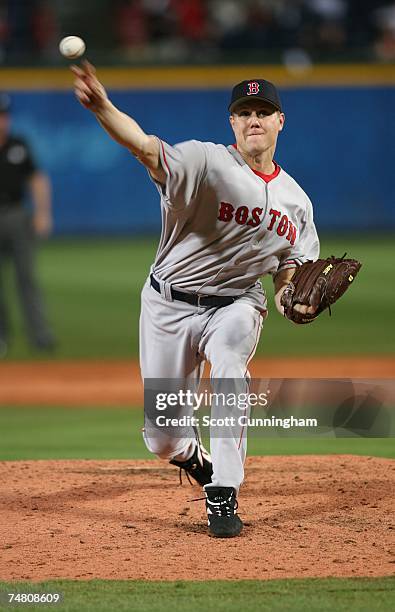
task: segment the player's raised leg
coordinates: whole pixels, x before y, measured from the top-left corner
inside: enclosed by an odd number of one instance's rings
[[[140,321],[140,357],[141,371],[145,389],[145,424],[143,434],[147,448],[159,457],[167,460],[184,470],[201,485],[211,482],[212,467],[210,455],[204,448],[200,441],[197,429],[193,425],[194,409],[190,402],[184,402],[175,406],[165,404],[168,394],[189,391],[193,394],[198,388],[203,368],[202,358],[198,353],[196,322],[193,315],[197,309],[187,304],[176,301],[168,301],[161,295],[155,292],[147,283],[142,292],[142,305]],[[181,426],[166,424],[165,419],[171,417],[177,420],[183,417],[189,418],[189,424]]]

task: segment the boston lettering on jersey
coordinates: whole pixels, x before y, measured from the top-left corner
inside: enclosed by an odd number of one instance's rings
[[[262,220],[261,216],[263,212],[263,208],[259,207],[255,207],[250,211],[247,206],[240,206],[236,209],[231,203],[221,201],[217,219],[224,222],[229,222],[233,220],[240,225],[247,225],[251,227],[256,227],[261,224]],[[268,211],[271,219],[267,228],[270,231],[276,231],[279,236],[285,236],[292,246],[296,243],[297,230],[293,223],[289,220],[288,216],[272,208]]]

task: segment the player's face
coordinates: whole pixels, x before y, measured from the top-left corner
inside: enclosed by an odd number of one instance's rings
[[[232,114],[230,118],[231,125],[235,135],[237,145],[239,149],[252,156],[258,155],[266,151],[272,151],[274,155],[278,134],[283,129],[284,121],[284,115],[278,111],[274,110],[271,106],[257,100],[252,100],[245,103],[241,103]]]

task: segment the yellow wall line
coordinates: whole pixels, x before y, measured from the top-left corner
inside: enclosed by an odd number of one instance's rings
[[[262,65],[189,67],[146,67],[98,68],[99,76],[106,86],[115,89],[213,89],[229,88],[237,82],[247,78],[265,78],[273,81],[280,87],[288,88],[324,86],[334,87],[339,86],[376,86],[395,85],[395,67],[391,65],[371,65],[350,64],[346,65],[317,65],[306,71],[290,73],[284,66]],[[73,78],[69,68],[0,68],[0,90],[67,90],[71,88]]]

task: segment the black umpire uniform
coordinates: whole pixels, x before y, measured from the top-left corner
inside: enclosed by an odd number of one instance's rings
[[[8,95],[0,93],[0,357],[6,355],[11,333],[6,301],[5,288],[2,276],[5,260],[11,257],[14,267],[18,292],[29,341],[34,348],[41,350],[52,350],[55,345],[55,340],[46,318],[41,294],[35,278],[34,263],[35,229],[33,223],[34,216],[24,205],[24,197],[27,189],[31,187],[33,180],[37,178],[36,187],[44,193],[47,177],[38,171],[27,144],[23,139],[14,137],[8,133],[10,102]],[[40,221],[50,214],[50,210],[46,210]],[[50,203],[45,207],[49,209]],[[32,193],[33,198],[37,195]]]

